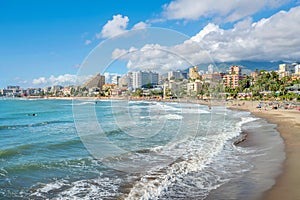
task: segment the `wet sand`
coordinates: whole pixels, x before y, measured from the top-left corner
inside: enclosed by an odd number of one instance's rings
[[[300,199],[300,137],[300,111],[294,110],[287,110],[283,109],[273,110],[268,107],[266,111],[264,108],[260,109],[256,108],[259,102],[247,102],[243,103],[239,103],[234,105],[230,105],[229,108],[241,110],[249,111],[256,116],[262,118],[266,119],[270,123],[277,124],[277,128],[276,128],[279,132],[285,143],[286,158],[283,164],[282,169],[282,173],[277,177],[275,185],[269,190],[265,192],[262,199],[271,200],[287,199],[291,200],[296,199]]]

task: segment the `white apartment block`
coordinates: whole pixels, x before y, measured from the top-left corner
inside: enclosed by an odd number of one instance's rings
[[[156,85],[158,84],[159,78],[159,74],[154,72],[139,71],[137,72],[132,72],[132,81],[133,89],[145,87],[147,84]]]

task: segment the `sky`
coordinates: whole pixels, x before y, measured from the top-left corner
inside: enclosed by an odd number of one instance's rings
[[[250,1],[222,0],[154,0],[148,1],[126,0],[104,0],[100,1],[92,0],[45,0],[41,1],[35,0],[0,0],[0,88],[4,88],[8,85],[19,85],[24,88],[29,87],[40,87],[56,84],[65,85],[74,83],[78,71],[83,62],[93,49],[101,43],[127,31],[150,27],[158,27],[173,30],[186,35],[188,38],[186,42],[169,47],[158,46],[173,52],[178,52],[194,62],[205,62],[204,58],[199,54],[199,50],[189,46],[189,42],[196,43],[208,51],[214,60],[220,62],[245,60],[260,61],[274,61],[281,60],[294,62],[300,60],[300,0],[254,0]],[[140,47],[131,46],[137,52],[135,56],[124,56],[123,60],[127,67],[149,62],[149,55],[143,54],[141,50],[149,47],[153,48],[153,44],[146,44]],[[114,51],[112,57],[123,53],[130,52],[130,48]],[[155,59],[163,59],[165,63],[173,61],[168,59],[163,53]],[[170,70],[172,66],[166,66],[165,70]]]

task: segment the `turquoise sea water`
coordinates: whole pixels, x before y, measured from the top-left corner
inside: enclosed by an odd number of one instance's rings
[[[248,113],[228,110],[224,107],[214,107],[210,110],[205,106],[191,104],[133,101],[96,101],[80,100],[72,102],[71,100],[38,100],[0,99],[0,199],[137,199],[203,199],[207,198],[216,199],[254,199],[274,184],[274,178],[279,172],[281,163],[284,158],[283,143],[278,133],[274,130],[274,126],[252,116]],[[238,147],[232,144],[244,130],[260,141],[253,145],[242,147]]]

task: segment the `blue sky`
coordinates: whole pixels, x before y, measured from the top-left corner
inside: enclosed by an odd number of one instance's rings
[[[64,79],[70,78],[77,73],[78,67],[93,48],[101,42],[117,33],[121,33],[134,27],[160,27],[172,29],[183,33],[197,41],[203,40],[208,41],[210,45],[217,45],[219,50],[224,45],[224,52],[211,52],[216,56],[216,60],[225,61],[238,60],[244,57],[250,60],[275,60],[279,58],[293,61],[300,60],[299,41],[294,34],[300,32],[299,22],[297,21],[299,1],[283,0],[272,0],[246,1],[249,3],[238,3],[232,0],[215,0],[211,1],[199,0],[164,0],[140,1],[130,0],[88,1],[78,0],[74,1],[68,0],[19,1],[15,0],[0,0],[0,52],[1,56],[0,69],[1,76],[0,89],[10,85],[19,85],[23,87],[36,87],[54,83],[68,83]],[[287,41],[289,54],[279,55],[281,49],[276,49],[283,45],[266,44],[267,47],[276,48],[271,52],[260,50],[268,56],[260,57],[254,56],[256,47],[252,47],[252,53],[248,48],[242,56],[228,50],[233,44],[229,40],[241,41],[237,51],[245,44],[253,43],[243,38],[241,34],[247,31],[255,37],[252,41],[258,41],[273,38],[262,34],[270,31],[270,35],[277,33],[287,27],[291,27],[287,35],[283,34],[273,35],[280,42]],[[266,26],[264,31],[260,30],[262,26]],[[263,18],[270,19],[265,23]],[[280,23],[281,19],[288,20]],[[282,51],[286,51],[284,46]]]

